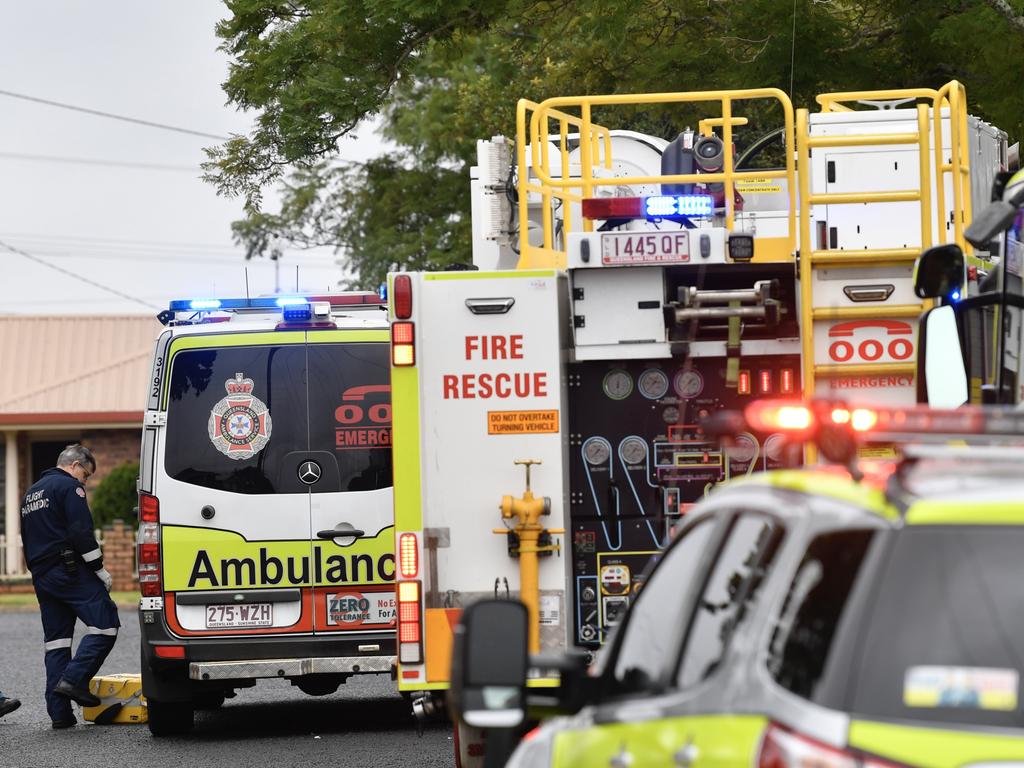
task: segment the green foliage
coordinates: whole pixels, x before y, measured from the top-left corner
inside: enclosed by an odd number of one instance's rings
[[[232,104],[256,112],[255,130],[208,151],[207,177],[221,193],[244,196],[248,214],[234,229],[250,256],[271,255],[282,246],[334,246],[345,259],[351,287],[375,288],[390,268],[433,268],[471,260],[468,171],[474,160],[476,140],[498,134],[515,136],[515,100],[581,94],[777,87],[791,94],[794,105],[815,108],[814,95],[828,91],[939,86],[956,77],[966,84],[971,110],[1019,138],[1024,132],[1024,105],[1019,97],[1024,56],[1024,20],[1016,23],[995,0],[523,0],[305,0],[225,0],[230,16],[217,27],[232,62],[225,90]],[[338,140],[366,118],[378,117],[395,151],[386,157],[340,167],[335,161]],[[610,109],[594,119],[670,138],[705,115],[661,109]],[[781,114],[755,108],[739,149],[781,121]],[[284,182],[284,203],[277,213],[261,211],[261,189],[273,182]],[[1009,0],[1011,14],[1024,17],[1024,0]]]
[[[100,483],[90,495],[90,507],[95,525],[101,527],[108,525],[119,518],[129,525],[135,525],[135,516],[132,511],[137,505],[138,501],[136,481],[139,475],[139,462],[127,462],[114,468]]]

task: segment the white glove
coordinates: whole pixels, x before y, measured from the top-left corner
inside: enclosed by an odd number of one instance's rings
[[[102,581],[108,593],[111,591],[113,582],[112,576],[104,567],[95,572],[97,577]]]

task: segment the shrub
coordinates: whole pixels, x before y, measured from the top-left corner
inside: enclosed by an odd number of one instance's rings
[[[130,525],[136,525],[136,517],[133,511],[138,502],[136,484],[139,473],[139,462],[128,462],[115,467],[90,494],[90,507],[96,527],[101,528],[110,524],[115,519],[120,518]]]

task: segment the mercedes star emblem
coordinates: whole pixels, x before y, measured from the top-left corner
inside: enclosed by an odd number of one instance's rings
[[[322,472],[320,465],[314,461],[308,460],[300,465],[298,471],[299,479],[304,483],[308,485],[314,484],[320,479]]]

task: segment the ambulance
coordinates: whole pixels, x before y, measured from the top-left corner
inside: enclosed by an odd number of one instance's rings
[[[703,432],[702,420],[764,398],[846,397],[894,405],[915,403],[917,317],[931,305],[913,294],[913,262],[924,247],[958,242],[966,254],[964,290],[970,293],[993,267],[991,256],[963,241],[973,199],[983,199],[1006,160],[1006,135],[967,113],[964,88],[955,81],[940,88],[822,94],[816,111],[794,108],[786,93],[774,88],[675,93],[597,95],[518,102],[516,141],[497,137],[478,143],[478,162],[471,179],[475,270],[436,273],[400,272],[389,276],[391,331],[399,622],[399,688],[413,695],[417,712],[438,711],[449,686],[453,630],[463,609],[484,597],[521,599],[529,608],[531,654],[577,647],[592,655],[605,645],[645,586],[649,564],[660,559],[668,533],[718,484],[790,463],[792,448],[776,430],[748,429],[727,447]],[[617,128],[640,114],[673,127],[663,137]],[[459,727],[459,759],[466,765],[483,747]]]
[[[166,327],[157,340],[147,398],[140,464],[138,554],[143,690],[148,702],[150,730],[156,737],[186,732],[192,727],[194,710],[213,707],[262,678],[284,678],[310,695],[328,695],[354,674],[391,673],[395,662],[395,624],[390,390],[387,318],[383,301],[374,293],[174,301],[159,317]]]

